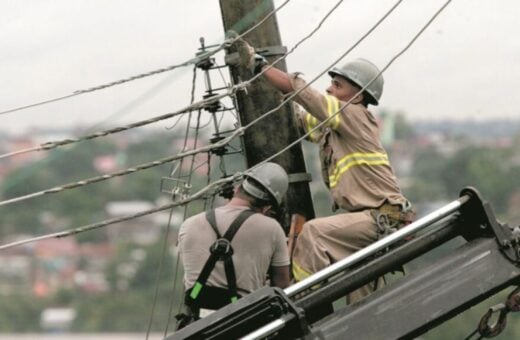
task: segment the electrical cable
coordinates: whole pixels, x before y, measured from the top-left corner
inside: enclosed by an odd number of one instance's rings
[[[195,88],[197,76],[197,66],[194,66],[193,68],[192,83],[190,94],[190,104],[193,104],[195,100],[194,101],[195,95]],[[179,117],[175,123],[172,126],[165,128],[169,130],[173,129],[178,123],[179,123],[183,116],[179,116]]]
[[[75,91],[71,94],[47,100],[2,111],[0,111],[0,115],[6,114],[31,108],[42,105],[59,101],[80,95],[104,89],[129,82],[176,69],[198,63],[217,53],[258,27],[287,4],[291,0],[287,0],[280,5],[280,6],[269,13],[261,20],[245,32],[232,39],[226,39],[214,49],[200,54],[193,58],[181,63],[154,70],[115,81],[106,84],[100,85],[85,89]]]
[[[194,194],[178,201],[170,203],[151,209],[130,215],[123,216],[102,221],[59,232],[54,233],[17,241],[6,244],[0,246],[0,250],[4,250],[10,248],[37,241],[53,238],[62,238],[97,229],[113,224],[137,218],[162,211],[186,204],[190,202],[201,198],[212,189],[217,189],[222,185],[234,181],[244,175],[240,172],[232,176],[212,182],[211,184],[201,189]]]
[[[159,284],[163,269],[163,264],[169,240],[169,236],[171,229],[171,223],[173,216],[174,208],[172,208],[169,213],[168,222],[165,233],[161,256],[156,275],[154,294],[152,302],[152,306],[149,320],[146,335],[146,340],[148,340],[152,325],[159,291]],[[190,99],[190,105],[195,101],[195,96],[197,68],[196,65],[193,69],[192,83]],[[184,139],[183,147],[180,152],[186,151],[189,131],[189,127],[191,123],[192,115],[192,110],[189,113]],[[180,175],[182,171],[184,161],[184,157],[178,164],[172,165],[170,173],[171,178],[178,170]],[[177,256],[175,271],[176,271],[174,279],[174,288],[177,277],[178,258]],[[172,201],[177,191],[175,188],[172,192]],[[184,205],[186,214],[188,204]],[[200,117],[200,110],[199,115]]]
[[[366,85],[357,93],[362,93],[377,77],[387,70],[402,54],[406,52],[426,29],[448,5],[452,0],[448,0],[432,17],[403,49],[391,59],[379,73]],[[201,196],[212,188],[216,187],[220,184],[228,183],[233,180],[242,176],[238,173],[229,178],[211,183],[199,191],[195,194],[180,201],[169,204],[167,208],[163,207],[149,210],[148,213],[153,213],[167,209],[173,209],[173,207],[184,204],[186,209],[188,203]],[[2,246],[0,246],[0,250],[26,243],[53,237],[59,238],[98,228],[109,224],[97,223],[73,229],[69,231],[47,235],[31,239],[16,242]],[[343,105],[340,109],[302,137],[297,140],[259,164],[257,166],[274,158],[289,149],[329,121],[351,103],[352,99]],[[177,281],[175,277],[168,316],[168,320],[164,335],[166,336],[171,318],[171,313]],[[149,335],[153,318],[153,310],[146,337],[147,340]],[[190,177],[194,167],[195,156],[193,156],[191,166]],[[257,119],[243,128],[245,129],[261,119]],[[168,237],[165,237],[164,248],[166,250],[167,241]],[[162,257],[159,270],[158,277],[162,267]],[[263,117],[269,115],[269,112],[261,116]],[[133,214],[143,216],[144,211],[139,214]],[[286,101],[295,96],[287,98]],[[193,148],[196,150],[196,143]],[[169,225],[171,220],[171,212],[170,216]],[[177,259],[177,269],[178,267],[178,257]],[[170,232],[168,227],[167,234]],[[200,110],[199,112],[199,121],[200,119]],[[127,217],[125,220],[131,219]],[[155,310],[155,302],[153,308]]]
[[[316,27],[308,34],[303,38],[296,43],[290,50],[274,61],[270,64],[258,74],[251,78],[248,82],[253,82],[261,76],[269,69],[274,67],[277,63],[284,59],[303,43],[311,37],[321,28],[323,24],[330,16],[339,6],[344,0],[339,0],[326,14],[320,21]],[[370,29],[366,35],[370,34],[373,29],[379,25],[379,21],[374,28]],[[397,2],[400,3],[401,1]],[[396,5],[393,6],[396,7]]]
[[[295,145],[299,143],[326,124],[331,120],[350,104],[355,98],[357,96],[362,93],[386,70],[393,64],[395,60],[408,50],[419,37],[448,5],[453,0],[448,0],[441,6],[421,29],[414,36],[410,42],[402,49],[381,69],[379,73],[354,95],[352,99],[348,101],[344,104],[334,113],[296,140],[288,145],[278,152],[270,156],[249,169],[248,170],[255,168],[275,158]],[[256,121],[253,121],[249,124],[252,124]],[[294,96],[290,96],[291,99]],[[259,117],[258,120],[263,117]]]
[[[43,239],[58,237],[63,237],[98,228],[123,221],[164,210],[174,206],[178,206],[199,198],[211,189],[231,182],[243,176],[243,172],[237,172],[236,174],[223,179],[217,180],[200,190],[195,194],[182,200],[140,213],[100,222],[80,227],[70,230],[14,242],[0,246],[0,250],[19,245]],[[448,0],[444,4],[429,20],[405,47],[387,63],[385,67],[358,93],[360,93],[368,86],[398,58],[408,49],[447,6],[452,0]],[[400,0],[370,29],[369,33],[383,21],[403,0]],[[235,134],[242,133],[244,129],[254,123],[252,122],[245,127],[238,128],[233,135],[211,145],[222,145],[227,139],[231,139]],[[306,85],[286,98],[283,104],[299,93],[317,79],[317,77]],[[288,149],[305,138],[306,136],[294,142],[276,154],[268,158],[270,160]],[[195,153],[209,151],[208,146],[189,152],[183,153],[183,156]],[[256,121],[277,110],[279,106],[261,116]],[[350,47],[349,50],[337,60],[334,64],[344,57],[351,49]],[[367,32],[354,46],[355,46],[367,36]],[[347,102],[336,114],[351,102]],[[264,162],[248,169],[249,171]],[[326,124],[327,120],[321,123]],[[180,154],[176,157],[180,158]],[[330,119],[334,117],[331,115]]]
[[[306,88],[307,88],[358,45],[369,35],[399,6],[403,0],[398,0],[374,25],[344,53],[337,60],[309,82],[303,87],[284,99],[279,105],[260,116],[245,126],[236,129],[234,133],[214,143],[204,147],[170,157],[163,158],[149,163],[141,164],[133,168],[128,169],[110,174],[94,177],[65,185],[2,201],[0,201],[0,206],[48,194],[61,192],[65,190],[79,187],[116,177],[125,175],[157,166],[197,153],[204,152],[222,147],[226,145],[237,136],[241,135],[248,128],[275,112]],[[219,94],[190,105],[181,111],[185,113],[189,109],[200,108],[204,108],[204,103],[213,102],[225,96],[224,94]],[[258,77],[254,77],[246,81],[235,85],[228,90],[228,93],[232,92],[234,93],[238,90],[246,87]],[[259,75],[265,72],[281,59],[281,57],[272,64],[264,69]],[[308,39],[308,35],[303,39]]]
[[[92,139],[106,136],[112,134],[121,132],[153,123],[186,113],[192,111],[203,108],[207,105],[212,103],[230,94],[227,93],[231,93],[236,89],[230,88],[228,92],[224,94],[202,100],[189,105],[182,109],[174,112],[168,113],[155,117],[130,124],[101,131],[76,138],[72,138],[56,141],[44,143],[38,146],[0,155],[0,159],[12,156],[35,151],[51,150],[57,147]]]
[[[8,153],[0,155],[0,159],[30,152],[49,150],[66,145],[105,136],[150,124],[177,116],[196,109],[201,108],[216,102],[224,97],[231,96],[238,90],[244,88],[260,77],[265,71],[247,81],[229,88],[226,93],[205,99],[191,104],[183,109],[174,112],[168,113],[148,119],[140,121],[124,126],[114,128],[98,132],[77,138],[60,140],[43,143],[38,146]],[[287,57],[291,53],[302,43],[313,35],[321,27],[323,23],[339,5],[344,0],[340,0],[326,15],[319,23],[317,27],[309,34],[294,45],[291,50],[273,62],[267,69],[271,67]],[[250,29],[233,39],[234,42],[253,30]],[[275,10],[275,12],[282,8],[289,0],[288,0]],[[180,117],[172,126],[176,125],[180,120]],[[257,28],[259,23],[253,27]],[[268,19],[267,16],[262,22]]]
[[[168,312],[168,316],[166,325],[164,333],[165,338],[168,331],[168,327],[171,320],[174,301],[175,290],[177,286],[179,271],[179,256],[177,256],[175,270],[175,272],[171,294],[170,306]],[[187,183],[191,186],[192,180],[192,176],[194,171],[195,159],[196,155],[191,156],[191,161]],[[185,220],[188,216],[188,207],[189,203],[184,205],[184,209],[183,220]],[[198,134],[199,130],[197,128],[194,138],[195,142],[193,148],[197,147]],[[197,120],[197,125],[200,125],[201,111],[199,110]],[[178,313],[181,311],[179,309]]]

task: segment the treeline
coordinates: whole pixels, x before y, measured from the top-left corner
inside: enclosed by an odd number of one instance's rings
[[[105,271],[111,288],[109,294],[82,295],[72,288],[61,290],[51,297],[43,299],[22,295],[3,296],[0,311],[0,332],[25,332],[42,330],[38,320],[44,308],[55,306],[73,307],[78,313],[71,330],[79,332],[142,332],[146,330],[154,299],[157,293],[156,314],[151,328],[155,331],[163,331],[169,315],[178,313],[175,309],[182,295],[181,273],[175,275],[173,271],[177,259],[169,251],[163,252],[163,242],[142,250],[147,254],[135,267],[134,274],[125,279],[124,290],[120,284],[121,278],[117,268],[130,258],[135,245],[117,244],[118,253]],[[438,201],[453,201],[464,186],[474,186],[490,201],[496,213],[506,221],[520,223],[518,207],[511,205],[513,196],[520,193],[520,135],[506,146],[478,145],[471,138],[446,135],[443,143],[418,143],[420,136],[405,119],[396,119],[395,142],[388,148],[392,161],[400,159],[400,153],[406,153],[411,157],[412,165],[406,174],[397,175],[407,183],[403,186],[406,196],[416,204]],[[160,193],[161,179],[171,172],[172,164],[165,164],[142,172],[59,193],[0,207],[2,219],[1,238],[16,234],[30,234],[37,235],[99,221],[105,219],[104,206],[109,201],[136,200],[156,201],[161,197],[169,199]],[[120,139],[94,140],[61,150],[52,151],[44,159],[20,169],[6,177],[1,186],[0,194],[3,200],[98,175],[94,160],[99,155],[113,155],[119,169],[147,162],[177,153],[182,149],[182,141],[173,138],[171,133],[155,133],[141,136],[138,141],[126,141],[122,148]],[[504,292],[426,335],[426,339],[449,338],[464,338],[472,331],[488,307],[505,299]],[[307,163],[313,173],[312,187],[315,205],[320,216],[330,214],[330,201],[321,180],[315,149],[307,149]],[[103,242],[103,233],[89,232],[77,236],[81,242]],[[513,323],[502,338],[516,338],[520,331]],[[244,161],[237,157],[226,163],[228,169],[241,168]],[[204,173],[197,173],[194,180],[204,184],[208,182]],[[157,280],[157,266],[162,261],[163,275]],[[174,300],[170,299],[176,276]]]

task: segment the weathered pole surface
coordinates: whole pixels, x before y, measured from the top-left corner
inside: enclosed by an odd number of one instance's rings
[[[248,167],[256,164],[279,151],[298,138],[299,134],[291,104],[288,103],[265,119],[247,129],[243,137],[244,148]],[[257,23],[274,10],[273,0],[220,0],[222,16],[225,31],[233,30],[240,34]],[[247,88],[247,93],[241,90],[237,95],[237,103],[241,125],[244,126],[263,114],[278,106],[282,101],[282,95],[261,77]],[[258,50],[267,50],[267,53],[262,53],[270,63],[280,57],[281,41],[276,16],[272,15],[269,19],[243,38]],[[314,212],[310,189],[306,180],[291,183],[286,199],[286,210],[292,216],[296,214],[302,215],[307,219],[314,218]],[[298,144],[277,157],[273,161],[281,165],[290,175],[291,180],[301,178],[306,172],[306,168],[301,145]],[[230,71],[234,84],[249,79],[253,76],[250,70],[241,67],[231,66]],[[276,64],[277,68],[286,71],[286,64],[284,59]]]

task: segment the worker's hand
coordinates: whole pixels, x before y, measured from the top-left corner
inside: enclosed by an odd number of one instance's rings
[[[239,59],[237,64],[248,69],[255,75],[261,72],[263,66],[268,64],[266,58],[256,52],[254,48],[241,38],[237,39],[238,35],[235,31],[230,31],[226,34],[228,39],[236,39],[231,45],[232,48],[235,49],[239,56]]]

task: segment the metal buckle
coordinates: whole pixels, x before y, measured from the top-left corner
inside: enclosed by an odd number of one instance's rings
[[[224,238],[218,238],[210,247],[210,252],[213,254],[223,256],[221,255],[232,254],[233,252],[230,241]]]

